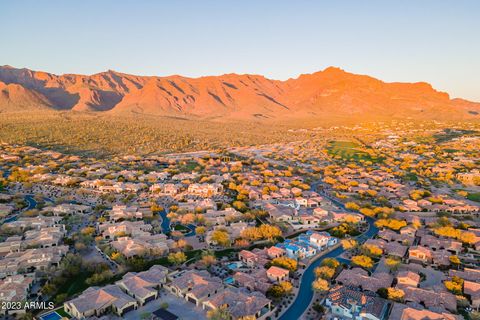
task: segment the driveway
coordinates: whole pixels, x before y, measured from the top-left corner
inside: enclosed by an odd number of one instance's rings
[[[151,313],[159,309],[164,302],[168,304],[167,310],[178,316],[180,320],[181,319],[186,320],[190,319],[201,320],[206,320],[206,313],[201,307],[197,307],[192,303],[188,302],[169,293],[164,290],[162,290],[158,299],[151,302],[143,306],[124,315],[121,319],[132,320],[136,320],[141,319],[141,315],[145,313]]]
[[[428,268],[423,268],[419,271],[426,275],[426,277],[425,281],[421,282],[419,286],[422,288],[430,289],[434,290],[443,289],[445,290],[443,283],[444,279],[445,281],[445,276],[443,272],[436,270],[435,270],[430,267],[426,267]]]

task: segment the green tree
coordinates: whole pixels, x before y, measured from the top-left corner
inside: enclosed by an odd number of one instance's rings
[[[332,279],[335,273],[335,269],[332,268],[327,266],[320,266],[322,267],[318,267],[314,270],[316,277],[328,280]]]
[[[398,302],[402,302],[404,298],[405,294],[403,290],[395,288],[389,287],[391,288],[387,288],[387,295],[388,299]]]
[[[458,268],[458,267],[461,263],[461,262],[458,256],[454,255],[453,255],[449,257],[449,260],[452,265]]]
[[[267,296],[269,297],[276,298],[280,298],[286,295],[290,292],[291,292],[292,288],[291,284],[288,282],[280,282],[282,283],[272,285],[267,291]]]
[[[399,265],[400,265],[401,261],[399,259],[391,258],[393,257],[389,257],[385,259],[385,263],[389,269],[393,271],[397,270]]]
[[[370,257],[377,257],[381,256],[383,251],[382,250],[381,248],[375,245],[371,244],[364,244],[363,246],[362,244],[361,251],[362,251],[364,255],[366,255]]]
[[[453,276],[451,280],[444,281],[444,284],[447,289],[448,290],[453,293],[457,295],[461,295],[463,291],[463,288],[464,280],[459,277],[455,276]]]
[[[211,240],[218,245],[225,247],[230,246],[230,238],[228,232],[224,230],[220,229],[217,229],[212,232]]]
[[[273,259],[270,264],[273,266],[281,267],[290,271],[293,272],[297,270],[298,265],[297,261],[291,258],[287,257],[279,257]]]
[[[321,266],[327,266],[331,268],[336,270],[340,265],[340,263],[334,258],[326,258],[322,261]]]
[[[312,282],[312,289],[316,292],[322,293],[327,292],[330,288],[328,281],[327,281],[323,279],[319,278]]]
[[[179,265],[185,262],[187,258],[185,254],[182,252],[178,252],[174,253],[170,253],[167,258],[168,262],[175,265]]]
[[[203,226],[197,226],[195,229],[196,234],[201,236],[205,234],[206,230],[207,229]]]
[[[358,245],[357,241],[353,239],[342,239],[341,242],[342,246],[344,250],[348,250],[355,249]]]
[[[363,255],[358,255],[353,257],[352,257],[351,261],[353,265],[354,265],[367,269],[369,269],[373,267],[373,261],[370,257]]]

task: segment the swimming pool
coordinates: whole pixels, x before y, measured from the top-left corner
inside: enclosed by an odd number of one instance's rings
[[[234,279],[233,277],[229,277],[225,279],[224,282],[226,284],[232,284],[234,283]]]
[[[63,318],[55,311],[54,311],[47,314],[41,316],[40,319],[43,320],[60,320]]]
[[[235,269],[239,268],[239,264],[235,262],[233,263],[231,263],[227,265],[227,268],[231,270],[235,270]]]

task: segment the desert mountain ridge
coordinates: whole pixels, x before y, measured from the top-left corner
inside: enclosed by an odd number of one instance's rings
[[[412,83],[386,82],[368,76],[349,73],[333,66],[311,74],[305,74],[284,81],[272,80],[260,75],[241,74],[230,74],[192,78],[176,75],[163,77],[130,75],[110,70],[92,75],[67,74],[59,75],[26,69],[19,69],[9,66],[0,66],[0,112],[27,112],[33,110],[66,110],[124,114],[139,114],[169,116],[190,116],[206,118],[283,120],[293,118],[338,117],[350,118],[449,119],[480,119],[480,103],[459,99],[451,99],[447,93],[436,91],[430,84],[423,82]]]

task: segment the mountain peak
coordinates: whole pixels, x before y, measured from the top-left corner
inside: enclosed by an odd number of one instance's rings
[[[20,102],[25,106],[35,106],[65,110],[83,110],[105,112],[130,112],[163,115],[174,115],[240,119],[278,119],[323,117],[364,118],[378,118],[467,119],[478,118],[480,113],[480,104],[457,99],[451,100],[447,94],[434,90],[430,84],[422,82],[414,83],[387,83],[368,76],[349,73],[339,67],[329,67],[316,73],[300,75],[298,78],[285,81],[272,80],[260,75],[231,73],[218,76],[209,76],[194,78],[179,76],[158,77],[152,76],[136,76],[109,70],[93,75],[57,75],[25,69],[16,69],[10,66],[1,66],[0,71],[0,80],[6,84],[15,84],[27,90],[20,90],[16,87],[10,87],[10,96],[5,92],[0,101],[0,111],[6,109],[11,110]]]
[[[347,73],[346,71],[338,67],[334,66],[330,66],[326,68],[321,72],[326,73],[334,73],[339,74],[339,73],[343,74]]]

